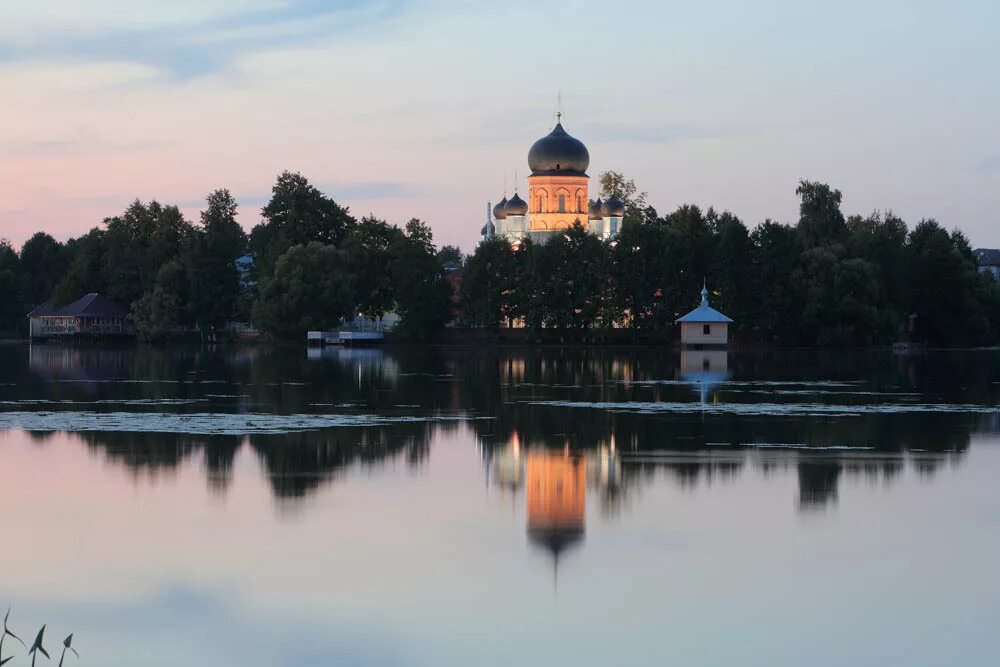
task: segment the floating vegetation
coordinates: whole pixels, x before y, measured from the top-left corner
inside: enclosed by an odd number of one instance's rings
[[[173,406],[188,405],[206,402],[206,399],[187,399],[157,398],[155,399],[103,399],[91,401],[36,399],[27,399],[0,401],[0,405],[9,405],[13,406],[24,405],[110,405],[133,406]]]
[[[245,414],[213,413],[173,414],[169,413],[60,411],[56,412],[0,412],[0,430],[15,429],[38,432],[55,431],[80,432],[136,432],[199,435],[241,435],[279,434],[345,427],[374,427],[402,423],[419,423],[468,420],[475,418],[457,415],[411,416],[388,416],[357,414],[297,414],[287,415],[260,413]]]
[[[969,404],[921,404],[917,403],[849,405],[814,403],[710,403],[688,402],[593,402],[550,400],[546,401],[523,401],[527,404],[556,407],[596,409],[643,414],[667,414],[671,413],[686,414],[728,414],[746,416],[795,416],[850,417],[868,414],[949,413],[1000,414],[1000,408],[989,406]]]

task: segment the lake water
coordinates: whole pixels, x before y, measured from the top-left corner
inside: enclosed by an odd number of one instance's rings
[[[999,664],[1000,598],[1000,352],[933,352],[923,356],[789,352],[754,355],[656,350],[522,349],[281,350],[252,348],[170,351],[7,345],[0,351],[0,605],[13,607],[9,627],[29,641],[43,622],[50,654],[71,631],[84,664],[114,667],[198,665],[256,667],[334,665],[731,665],[791,666]]]

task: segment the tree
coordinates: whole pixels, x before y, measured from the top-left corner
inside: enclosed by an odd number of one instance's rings
[[[711,288],[713,292],[713,303],[717,308],[726,313],[736,321],[736,327],[746,327],[749,323],[754,309],[753,305],[756,297],[753,287],[752,243],[749,232],[740,219],[727,211],[719,215],[710,209],[710,214],[707,221],[713,233],[712,248],[707,275],[711,277]]]
[[[547,244],[534,243],[528,238],[520,244],[514,254],[516,270],[514,284],[512,309],[516,317],[522,318],[527,328],[540,329],[545,322],[547,304],[545,300],[545,292],[550,272],[547,262]]]
[[[240,277],[234,261],[246,251],[246,236],[236,219],[237,213],[237,203],[228,190],[215,190],[206,198],[207,207],[201,214],[202,230],[193,238],[190,255],[186,259],[191,298],[190,315],[203,334],[220,328],[233,319],[240,295]]]
[[[367,318],[378,320],[395,305],[394,279],[389,269],[392,259],[391,250],[394,243],[403,237],[402,231],[397,227],[390,225],[384,221],[369,216],[351,228],[342,245],[347,260],[352,292],[357,300],[358,311]]]
[[[262,210],[263,223],[256,226],[251,232],[250,245],[257,259],[259,273],[263,278],[269,276],[278,258],[294,245],[303,245],[315,242],[338,245],[355,222],[348,210],[326,196],[315,187],[301,174],[284,171],[278,177],[272,189],[272,198]]]
[[[800,196],[800,216],[798,228],[806,247],[835,243],[842,243],[846,240],[848,231],[844,217],[840,210],[842,197],[841,192],[821,183],[802,180],[796,190],[796,194]]]
[[[671,276],[671,267],[667,263],[667,238],[670,233],[664,226],[643,224],[630,221],[625,223],[610,253],[610,273],[612,281],[612,297],[615,311],[621,321],[635,329],[659,329],[670,325],[674,312],[664,308],[664,286]]]
[[[453,270],[461,267],[463,263],[463,255],[461,251],[457,246],[449,245],[444,245],[437,253],[438,260],[445,269]]]
[[[784,343],[795,343],[798,331],[798,321],[792,314],[802,312],[801,294],[793,279],[792,272],[798,265],[801,253],[801,240],[794,228],[767,220],[752,231],[752,270],[753,278],[751,285],[757,296],[752,321],[767,340]]]
[[[539,267],[543,273],[539,284],[542,290],[540,297],[544,308],[544,321],[547,326],[566,328],[588,328],[597,321],[603,312],[608,286],[604,247],[600,240],[586,231],[577,220],[572,227],[563,234],[554,236],[543,248],[544,261]]]
[[[20,258],[20,273],[22,300],[33,307],[41,304],[50,298],[55,287],[61,279],[68,265],[65,247],[45,232],[37,232],[25,242],[21,249]]]
[[[161,340],[183,328],[191,322],[191,285],[187,269],[179,259],[173,259],[162,266],[158,274],[156,284],[152,291],[144,295],[132,305],[129,316],[138,337],[143,340],[150,341]]]
[[[235,199],[227,189],[218,189],[209,194],[206,198],[207,207],[201,214],[202,229],[205,235],[207,248],[213,255],[224,259],[230,262],[234,261],[246,252],[248,238],[242,227],[237,220],[238,210],[238,204]]]
[[[25,310],[22,304],[17,276],[9,269],[0,269],[0,331],[7,332],[12,332],[22,327]]]
[[[391,260],[390,269],[393,278],[397,309],[400,319],[395,331],[404,337],[425,339],[445,324],[451,316],[451,288],[444,279],[443,268],[437,258],[430,229],[426,224],[417,219],[411,219],[406,225],[404,235],[394,241],[390,249]]]
[[[462,320],[466,325],[495,328],[514,317],[514,298],[516,270],[515,253],[509,242],[501,238],[495,237],[482,241],[466,262],[461,290]]]
[[[66,251],[71,258],[67,271],[53,292],[53,302],[55,306],[62,306],[70,303],[89,293],[107,293],[107,285],[104,277],[105,257],[105,231],[94,227],[89,233],[67,242]]]
[[[615,195],[625,205],[625,215],[623,221],[645,222],[655,220],[657,211],[647,204],[647,193],[639,190],[634,180],[625,178],[623,174],[612,169],[599,174],[600,196],[603,200]]]
[[[966,241],[960,233],[950,234],[934,220],[922,220],[909,234],[906,252],[906,274],[910,292],[909,310],[916,316],[915,327],[918,338],[936,345],[969,344],[983,342],[989,337],[988,319],[980,313],[975,287],[978,277],[974,259]]]
[[[7,332],[13,331],[23,326],[23,317],[26,312],[22,298],[21,287],[19,278],[20,270],[20,259],[17,253],[6,239],[0,239],[0,330]]]
[[[669,324],[697,303],[697,296],[705,283],[710,278],[714,248],[714,234],[710,220],[717,216],[711,207],[705,215],[697,205],[682,205],[677,210],[661,219],[656,223],[667,227],[669,232],[664,238],[663,252],[669,273],[661,282],[664,305],[670,315]]]
[[[264,285],[255,308],[255,318],[261,328],[278,338],[292,340],[301,340],[309,330],[328,330],[354,314],[355,300],[350,291],[344,252],[331,246],[316,242],[294,246],[277,259],[273,276]]]
[[[904,221],[890,211],[883,215],[877,211],[866,217],[852,216],[847,220],[848,234],[848,255],[865,259],[876,267],[880,274],[880,279],[885,287],[886,297],[893,310],[891,315],[898,320],[901,316],[894,304],[903,304],[907,299],[907,285],[905,281],[905,249],[907,237],[907,227]]]
[[[155,288],[161,268],[188,249],[195,232],[194,227],[184,219],[177,206],[164,206],[155,201],[145,204],[136,199],[122,215],[106,219],[104,267],[103,273],[109,297],[130,306]]]

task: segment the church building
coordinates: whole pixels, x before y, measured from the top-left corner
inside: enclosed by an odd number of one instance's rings
[[[613,195],[605,201],[589,199],[587,170],[590,163],[589,151],[581,141],[567,133],[562,124],[560,112],[555,128],[549,134],[534,143],[528,153],[529,170],[527,202],[522,198],[515,187],[514,194],[508,199],[505,192],[503,199],[491,209],[487,206],[487,222],[481,231],[484,239],[498,236],[516,245],[528,237],[535,242],[544,242],[556,234],[563,233],[578,221],[591,233],[605,240],[617,237],[625,211],[623,203]]]

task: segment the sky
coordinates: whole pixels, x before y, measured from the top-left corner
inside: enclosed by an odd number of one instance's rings
[[[635,180],[661,214],[686,203],[732,211],[752,227],[767,218],[793,223],[797,216],[796,183],[801,179],[824,181],[841,190],[846,214],[891,210],[912,224],[926,217],[966,232],[974,246],[1000,246],[1000,39],[1000,4],[989,0],[845,0],[836,3],[783,0],[634,1],[292,0],[3,0],[0,7],[0,236],[18,245],[39,229],[63,240],[85,232],[138,198],[179,205],[193,222],[211,190],[227,187],[241,203],[240,221],[248,229],[257,223],[278,172],[296,170],[359,217],[371,213],[398,224],[416,216],[430,223],[437,242],[473,249],[489,203],[526,181],[528,148],[552,127],[560,90],[565,128],[590,148],[592,178],[612,168]]]

